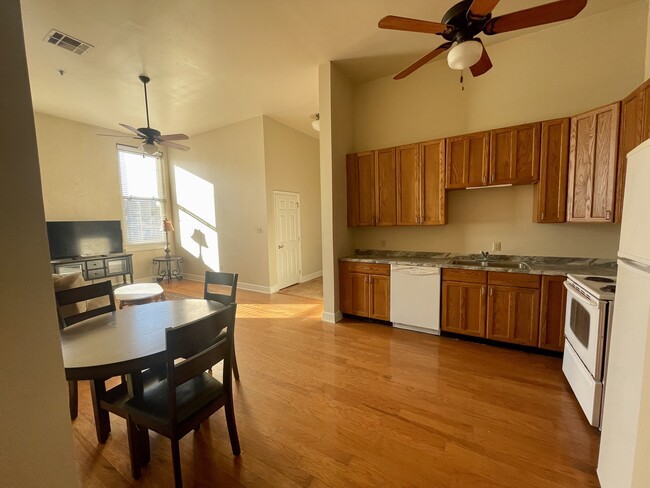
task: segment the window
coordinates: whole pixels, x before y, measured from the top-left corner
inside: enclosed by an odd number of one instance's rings
[[[127,245],[157,244],[165,242],[162,224],[165,213],[165,202],[161,158],[140,153],[133,148],[118,145],[119,167],[123,205],[123,214]]]

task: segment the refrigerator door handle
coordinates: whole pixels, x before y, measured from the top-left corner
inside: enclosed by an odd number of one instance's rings
[[[648,265],[626,258],[619,257],[618,259],[627,265],[636,269],[643,272],[647,272],[650,273],[650,265]]]

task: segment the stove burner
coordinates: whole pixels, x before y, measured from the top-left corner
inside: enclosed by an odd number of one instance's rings
[[[615,283],[615,280],[611,278],[595,276],[589,276],[585,278],[585,280],[597,282],[602,283]]]
[[[616,289],[616,286],[614,285],[607,285],[603,287],[602,286],[601,291],[614,293]]]

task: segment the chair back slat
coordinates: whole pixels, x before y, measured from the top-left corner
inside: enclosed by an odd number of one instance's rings
[[[210,300],[217,301],[225,305],[228,305],[236,301],[238,274],[234,273],[206,271],[204,285],[204,298]],[[230,293],[217,293],[211,290],[210,285],[218,285],[226,287],[230,287]]]
[[[55,293],[60,324],[63,327],[69,326],[92,317],[116,311],[115,300],[111,281],[105,281],[98,283],[58,291]],[[68,316],[63,316],[61,310],[64,306],[102,297],[107,298],[109,303],[106,305],[81,312],[81,313]]]
[[[224,361],[223,382],[229,384],[231,376],[231,359],[236,309],[236,304],[233,303],[211,316],[177,327],[165,329],[166,339],[170,413],[174,419],[176,404],[176,387],[195,377],[200,375],[220,361]],[[215,343],[220,332],[226,328],[227,334]]]

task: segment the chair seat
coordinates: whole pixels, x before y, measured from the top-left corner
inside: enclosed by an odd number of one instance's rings
[[[179,423],[185,421],[202,408],[220,397],[224,392],[224,385],[208,374],[204,373],[177,387],[176,391],[177,417],[175,421]],[[170,424],[169,414],[168,385],[166,378],[144,390],[142,398],[131,398],[124,404],[124,408],[135,417],[145,417],[162,425]]]

